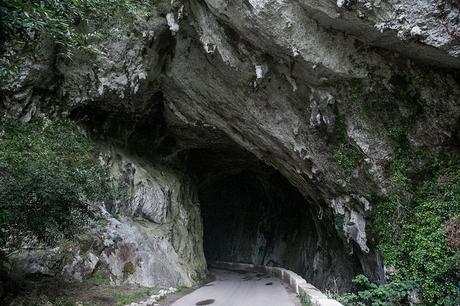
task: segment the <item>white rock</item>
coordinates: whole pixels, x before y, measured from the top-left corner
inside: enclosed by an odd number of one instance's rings
[[[412,36],[418,36],[422,34],[422,30],[419,26],[415,26],[411,29],[410,34]]]
[[[172,13],[168,13],[166,16],[167,23],[171,32],[175,33],[179,31],[179,24],[175,22],[174,14]]]
[[[341,8],[342,7],[347,3],[347,0],[337,0],[336,3],[337,6]]]

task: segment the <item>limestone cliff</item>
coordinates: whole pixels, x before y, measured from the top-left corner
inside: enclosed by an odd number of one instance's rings
[[[38,111],[51,111],[77,120],[96,138],[141,157],[147,163],[141,164],[115,152],[110,160],[116,175],[126,177],[130,196],[127,206],[115,205],[107,211],[107,221],[97,259],[108,266],[113,276],[146,285],[190,284],[202,277],[205,269],[201,238],[202,229],[196,189],[206,193],[201,199],[219,199],[219,192],[240,190],[215,187],[235,179],[236,172],[250,169],[260,180],[258,195],[277,213],[276,204],[288,202],[305,213],[298,215],[298,228],[292,232],[288,226],[271,232],[264,237],[262,229],[248,242],[216,246],[223,250],[255,241],[265,249],[267,236],[273,238],[270,252],[248,249],[246,255],[229,259],[266,263],[270,260],[292,267],[322,288],[338,287],[339,292],[348,289],[353,276],[361,272],[378,282],[384,281],[383,267],[369,223],[376,198],[387,196],[391,169],[398,146],[394,136],[395,128],[404,130],[411,148],[434,154],[455,152],[460,140],[460,86],[458,76],[460,64],[460,16],[458,4],[448,1],[399,0],[395,1],[269,0],[191,0],[174,2],[166,16],[139,17],[129,25],[115,23],[108,25],[111,35],[89,42],[99,52],[89,53],[76,51],[71,62],[56,59],[49,42],[44,39],[39,53],[16,52],[23,57],[19,72],[2,84],[2,108],[27,122]],[[293,217],[287,212],[278,219],[250,217],[246,221],[264,225]],[[86,254],[78,258],[94,267],[93,255]],[[136,269],[124,276],[124,265],[131,262]],[[282,182],[269,183],[272,171]],[[282,194],[276,203],[270,198],[271,192]],[[284,184],[295,190],[275,189]],[[112,216],[116,212],[121,215],[119,221]],[[423,169],[423,163],[414,173]]]

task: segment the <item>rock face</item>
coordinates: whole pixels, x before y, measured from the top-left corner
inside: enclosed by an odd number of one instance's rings
[[[203,255],[202,240],[202,225],[199,208],[197,193],[191,181],[184,175],[167,168],[155,168],[141,162],[131,160],[120,154],[112,154],[108,161],[115,175],[127,183],[129,198],[126,205],[111,208],[113,214],[118,212],[121,216],[119,221],[110,217],[104,244],[108,247],[102,255],[117,283],[126,280],[146,286],[162,286],[167,287],[181,285],[190,286],[203,279],[206,266]]]
[[[124,27],[112,27],[117,36],[93,42],[93,46],[104,52],[91,55],[79,54],[69,63],[49,61],[53,53],[37,54],[35,59],[27,61],[17,79],[7,80],[2,87],[3,109],[27,121],[52,96],[53,110],[84,122],[89,132],[148,161],[148,166],[125,161],[112,161],[114,171],[127,178],[130,200],[127,206],[112,205],[108,212],[123,215],[118,221],[109,216],[105,232],[120,235],[121,241],[105,247],[115,249],[94,255],[109,266],[113,276],[142,284],[190,283],[201,276],[205,268],[202,252],[201,231],[195,188],[199,189],[206,207],[218,207],[218,193],[211,189],[238,173],[250,169],[267,167],[279,173],[300,197],[292,209],[298,212],[294,228],[274,229],[268,234],[276,245],[269,251],[260,253],[259,231],[252,231],[247,240],[211,246],[211,256],[225,256],[221,249],[248,247],[247,253],[237,253],[235,258],[247,261],[279,261],[300,273],[320,288],[331,287],[334,279],[340,279],[338,290],[347,289],[354,274],[365,273],[375,281],[383,281],[383,268],[368,224],[374,203],[373,198],[386,195],[391,166],[398,144],[394,137],[395,125],[405,130],[411,147],[428,152],[449,151],[460,139],[460,88],[458,80],[460,16],[457,2],[404,0],[386,2],[315,0],[290,1],[260,0],[256,1],[190,0],[176,3],[167,17],[144,17]],[[266,198],[256,205],[269,215],[277,213],[285,198],[277,202]],[[256,214],[248,219],[237,219],[242,232],[251,224],[262,224],[268,220]],[[241,210],[256,192],[234,197],[233,205]],[[266,175],[256,174],[261,183],[253,188],[270,187]],[[183,176],[165,170],[166,178],[161,175],[163,167],[180,170]],[[288,210],[278,221],[293,218]],[[213,214],[208,211],[203,216],[205,220]],[[263,199],[270,193],[259,192]]]
[[[145,162],[128,156],[119,151],[110,151],[104,155],[114,177],[126,184],[126,190],[122,190],[126,195],[127,199],[118,203],[110,203],[105,207],[101,207],[102,220],[90,226],[91,229],[79,237],[79,243],[64,243],[53,250],[23,250],[11,256],[10,261],[16,272],[23,274],[40,274],[63,277],[67,279],[81,280],[98,270],[107,272],[112,284],[132,283],[150,287],[166,287],[182,285],[190,286],[203,279],[206,268],[202,246],[202,226],[197,198],[197,193],[187,176],[166,167],[156,168]]]

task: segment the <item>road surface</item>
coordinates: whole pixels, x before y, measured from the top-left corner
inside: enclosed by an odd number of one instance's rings
[[[211,269],[209,272],[215,276],[215,281],[209,283],[174,302],[171,306],[192,306],[199,305],[226,306],[300,306],[300,303],[295,295],[278,279],[265,274],[261,274],[254,272],[239,272],[216,269]]]

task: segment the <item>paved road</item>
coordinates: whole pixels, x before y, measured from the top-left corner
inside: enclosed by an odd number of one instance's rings
[[[174,302],[171,306],[190,306],[201,305],[224,306],[299,306],[300,304],[294,293],[290,292],[277,278],[252,272],[238,272],[223,270],[211,269],[210,271],[215,277],[215,281],[211,282]]]

